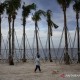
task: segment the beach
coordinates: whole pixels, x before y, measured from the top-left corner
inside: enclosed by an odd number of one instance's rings
[[[4,63],[0,62],[0,80],[80,80],[80,75],[79,77],[80,73],[80,64],[75,65],[77,64],[72,64],[68,65],[56,63],[54,61],[50,63],[51,62],[46,61],[48,62],[42,61],[41,64],[41,69],[42,71],[41,72],[37,71],[36,73],[34,72],[35,66],[34,62],[30,61],[25,62],[27,63],[18,62],[20,63],[15,63],[15,65],[11,66],[7,63]]]

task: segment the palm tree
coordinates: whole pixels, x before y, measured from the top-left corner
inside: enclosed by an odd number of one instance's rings
[[[63,11],[64,17],[64,24],[65,36],[65,52],[64,55],[65,53],[64,59],[65,57],[65,64],[70,64],[68,51],[68,45],[67,32],[67,23],[66,14],[66,10],[69,6],[72,0],[57,0],[57,1],[60,5]]]
[[[79,27],[79,18],[80,6],[80,0],[76,0],[74,6],[73,4],[73,8],[76,13],[76,18],[77,30],[77,41],[78,53],[78,63],[80,63],[80,46],[79,42],[80,44],[80,40]]]
[[[13,59],[14,51],[14,23],[15,21],[18,8],[20,8],[21,2],[21,0],[6,0],[5,2],[7,6],[6,8],[8,16],[9,30],[9,63],[10,65],[14,65]],[[12,22],[12,52],[11,49],[11,20]]]
[[[46,16],[46,13],[44,11],[40,10],[39,10],[35,12],[32,18],[32,19],[35,23],[35,29],[36,41],[37,53],[38,56],[39,54],[39,50],[38,37],[38,21],[42,20],[41,19],[40,15],[41,16],[42,15]]]
[[[5,8],[5,4],[4,3],[0,3],[0,56],[1,54],[1,36],[2,38],[1,29],[1,23],[2,19],[1,16],[3,13]]]
[[[52,35],[52,28],[54,25],[54,28],[58,28],[58,27],[51,19],[51,15],[52,11],[51,10],[47,10],[47,14],[45,15],[47,15],[47,19],[48,29],[48,40],[49,52],[49,59],[51,63],[52,61],[51,56],[50,43],[50,38]]]
[[[12,18],[11,20],[12,10],[11,5],[11,1],[5,1],[6,7],[6,12],[8,16],[8,20],[9,28],[9,54],[8,61],[9,59],[9,64],[11,65],[15,64],[13,62],[13,58],[11,52],[11,26]]]
[[[26,17],[28,17],[31,12],[31,10],[35,10],[36,9],[36,5],[34,3],[29,5],[25,6],[25,2],[22,8],[24,10],[22,11],[23,23],[23,45],[24,49],[23,54],[23,62],[26,62],[25,51],[25,29],[26,21]]]
[[[11,0],[12,4],[11,8],[12,6],[12,22],[13,20],[12,25],[12,55],[14,55],[14,24],[16,17],[17,13],[16,9],[17,10],[20,8],[21,4],[21,0]]]

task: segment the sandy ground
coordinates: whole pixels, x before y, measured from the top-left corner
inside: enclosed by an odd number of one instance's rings
[[[77,64],[66,65],[62,64],[61,65],[57,63],[51,62],[53,63],[47,62],[41,62],[41,66],[42,72],[41,73],[37,71],[35,74],[34,70],[35,66],[33,62],[28,62],[24,63],[17,63],[13,66],[10,66],[6,63],[0,63],[0,80],[80,80],[80,69],[80,64],[77,65]],[[67,75],[74,75],[72,76],[65,76]],[[73,76],[75,75],[79,75],[79,76]]]

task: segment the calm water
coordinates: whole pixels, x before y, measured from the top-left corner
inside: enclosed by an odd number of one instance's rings
[[[54,49],[51,49],[51,53],[52,59],[60,59],[64,57],[64,49],[63,48],[57,49],[58,48]],[[36,55],[36,49],[26,49],[26,59],[34,59]],[[39,53],[41,57],[41,59],[43,59],[47,58],[48,60],[49,56],[49,52],[48,49],[39,49]],[[15,60],[22,59],[23,55],[23,50],[15,50],[14,53],[14,58]],[[71,59],[74,59],[72,58],[77,59],[77,49],[76,48],[72,49],[73,48],[69,49],[69,54]],[[2,50],[1,53],[1,59],[8,59],[9,50]]]

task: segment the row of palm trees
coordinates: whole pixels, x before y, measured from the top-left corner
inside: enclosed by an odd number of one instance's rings
[[[76,19],[77,29],[76,27],[77,31],[77,39],[78,37],[77,42],[78,54],[78,63],[80,63],[80,37],[79,39],[80,35],[79,30],[80,30],[79,25],[79,19],[80,7],[80,0],[76,1],[75,0],[75,5],[74,3],[73,8],[76,13]]]
[[[27,18],[33,9],[35,12],[33,16],[32,15],[32,19],[35,23],[35,27],[36,41],[37,54],[39,54],[39,50],[38,37],[38,33],[37,35],[38,31],[38,21],[41,20],[41,15],[45,16],[46,18],[47,16],[48,33],[48,38],[49,54],[49,59],[51,63],[52,61],[51,56],[50,43],[51,45],[50,40],[50,39],[52,35],[52,27],[55,26],[53,27],[58,28],[58,26],[51,20],[51,16],[52,12],[51,10],[47,10],[46,12],[42,10],[37,10],[36,12],[36,4],[33,4],[35,3],[26,6],[25,3],[24,3],[22,7],[22,15],[23,31],[23,48],[24,46],[23,53],[23,62],[26,62],[26,59],[25,52],[26,54],[25,49],[25,34],[26,18]],[[3,13],[5,9],[8,16],[9,32],[9,63],[10,65],[14,65],[13,59],[14,53],[14,26],[17,13],[17,11],[21,6],[21,0],[5,0],[4,3],[0,3],[0,55],[1,53],[1,20],[2,22],[1,17],[2,13],[3,15]],[[72,1],[72,0],[57,0],[57,1],[60,5],[63,11],[64,17],[64,24],[65,40],[65,54],[64,52],[65,56],[64,55],[65,59],[65,63],[67,64],[70,64],[69,56],[68,51],[68,41],[67,37],[68,39],[67,34],[67,22],[66,15],[66,11]],[[74,3],[73,8],[76,13],[77,29],[77,36],[78,40],[77,38],[78,42],[77,40],[78,44],[78,61],[80,64],[80,47],[79,42],[80,44],[79,40],[80,42],[79,37],[79,17],[80,5],[79,7],[80,3],[80,0],[75,0],[73,1]],[[11,24],[12,26],[12,31],[11,28]],[[11,38],[12,36],[12,40],[11,42]]]
[[[79,32],[79,19],[80,5],[80,0],[57,0],[61,7],[63,11],[64,17],[64,28],[65,32],[64,30],[65,34],[65,53],[64,58],[65,56],[65,62],[66,64],[70,64],[70,59],[69,61],[70,58],[68,52],[68,43],[67,39],[68,41],[67,36],[67,32],[68,28],[67,30],[67,24],[66,13],[67,9],[72,1],[74,2],[73,9],[76,13],[76,19],[77,23],[76,21],[77,27],[77,43],[78,47],[77,45],[78,51],[78,63],[80,63],[80,45]]]

